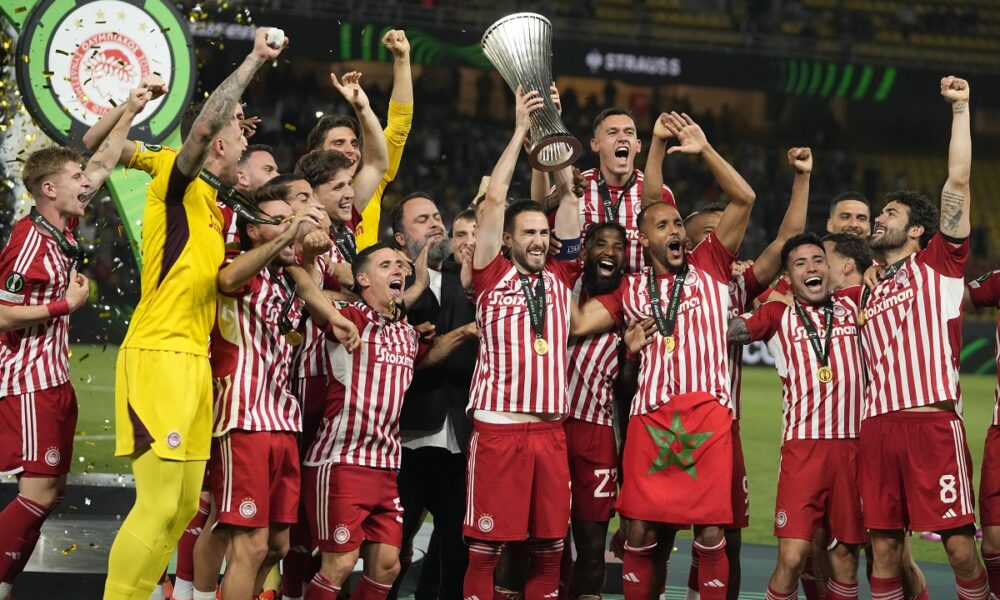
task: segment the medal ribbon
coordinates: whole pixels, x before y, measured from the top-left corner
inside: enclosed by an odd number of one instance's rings
[[[33,207],[30,212],[30,219],[53,237],[64,254],[71,259],[70,271],[77,269],[81,261],[83,253],[79,246],[73,243],[59,230],[46,219]]]
[[[823,309],[824,317],[826,321],[825,332],[825,340],[821,341],[817,330],[811,318],[800,305],[797,300],[793,300],[794,307],[807,332],[812,347],[822,367],[828,366],[830,345],[833,327],[833,302],[829,298]]]
[[[235,213],[250,223],[276,225],[281,223],[282,219],[263,217],[259,216],[258,210],[251,200],[250,200],[240,192],[208,171],[202,170],[198,176],[218,192],[218,199]]]
[[[634,170],[622,188],[618,196],[617,201],[613,204],[611,200],[610,191],[604,179],[602,172],[598,168],[597,189],[602,201],[603,211],[603,217],[602,222],[612,221],[617,222],[620,208],[622,201],[629,191],[635,180],[635,172]]]
[[[522,291],[525,297],[530,319],[531,325],[535,335],[535,339],[539,339],[543,338],[543,334],[545,321],[545,310],[546,304],[544,280],[544,273],[539,273],[536,284],[533,289],[530,279],[524,274],[518,272],[518,276],[520,280]]]
[[[660,334],[665,338],[673,335],[676,326],[677,312],[683,295],[683,291],[690,266],[685,262],[676,275],[671,288],[665,316],[661,306],[661,300],[658,280],[652,267],[648,268],[647,282],[652,314]]]
[[[283,284],[283,286],[288,293],[288,297],[282,305],[279,315],[279,331],[282,335],[286,335],[297,328],[293,325],[290,318],[290,313],[295,300],[297,287],[293,279],[289,273],[283,272],[280,280]]]
[[[357,248],[356,239],[353,232],[345,225],[341,225],[332,227],[332,233],[336,247],[348,263],[353,263],[357,255]]]

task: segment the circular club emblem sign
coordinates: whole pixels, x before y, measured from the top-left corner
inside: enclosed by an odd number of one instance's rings
[[[131,89],[137,87],[145,76],[157,74],[167,83],[169,93],[149,103],[134,122],[133,137],[151,143],[160,142],[175,129],[193,91],[195,80],[193,45],[185,22],[175,8],[163,0],[100,0],[89,2],[75,2],[71,0],[42,0],[27,20],[17,41],[17,82],[28,109],[49,136],[64,144],[77,139],[102,116],[126,100]]]
[[[239,507],[239,514],[244,518],[249,519],[255,516],[257,512],[257,508],[255,503],[253,499],[247,498],[242,501]]]
[[[58,449],[51,446],[46,452],[44,456],[45,461],[47,465],[54,467],[60,463],[61,457],[60,453]]]
[[[775,521],[776,527],[780,528],[784,527],[787,523],[787,515],[783,510],[779,510],[776,514]]]
[[[351,535],[349,529],[345,526],[342,525],[337,527],[334,531],[334,541],[339,544],[343,544],[347,543],[350,539]]]
[[[492,531],[494,527],[494,522],[493,518],[489,515],[481,515],[478,520],[477,525],[480,531],[488,533]]]

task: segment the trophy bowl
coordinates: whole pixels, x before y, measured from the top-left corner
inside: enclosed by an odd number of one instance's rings
[[[534,169],[547,172],[556,171],[574,163],[582,153],[582,144],[568,132],[550,95],[550,86],[553,80],[551,70],[551,22],[543,16],[535,13],[515,13],[502,18],[488,27],[481,40],[481,49],[514,92],[520,84],[525,92],[538,91],[544,101],[544,106],[531,114],[529,137],[529,161]]]

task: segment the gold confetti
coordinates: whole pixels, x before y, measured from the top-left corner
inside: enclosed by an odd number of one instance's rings
[[[62,550],[62,554],[67,555],[71,553],[71,552],[75,552],[78,548],[77,544],[74,543]]]
[[[85,353],[79,360],[79,362],[83,362],[85,360],[89,357],[89,353]]]
[[[285,123],[284,126],[285,129],[291,132],[295,132],[298,128],[296,126],[290,123]]]
[[[21,7],[16,7],[14,11],[16,13],[20,13],[28,11],[26,6],[19,6]]]

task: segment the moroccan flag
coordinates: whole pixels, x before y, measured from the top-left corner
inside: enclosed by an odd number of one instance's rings
[[[693,393],[674,397],[651,413],[630,417],[623,457],[623,482],[616,507],[621,516],[647,521],[680,525],[714,525],[730,523],[733,519],[731,485],[733,464],[732,429],[732,412],[707,393]]]

